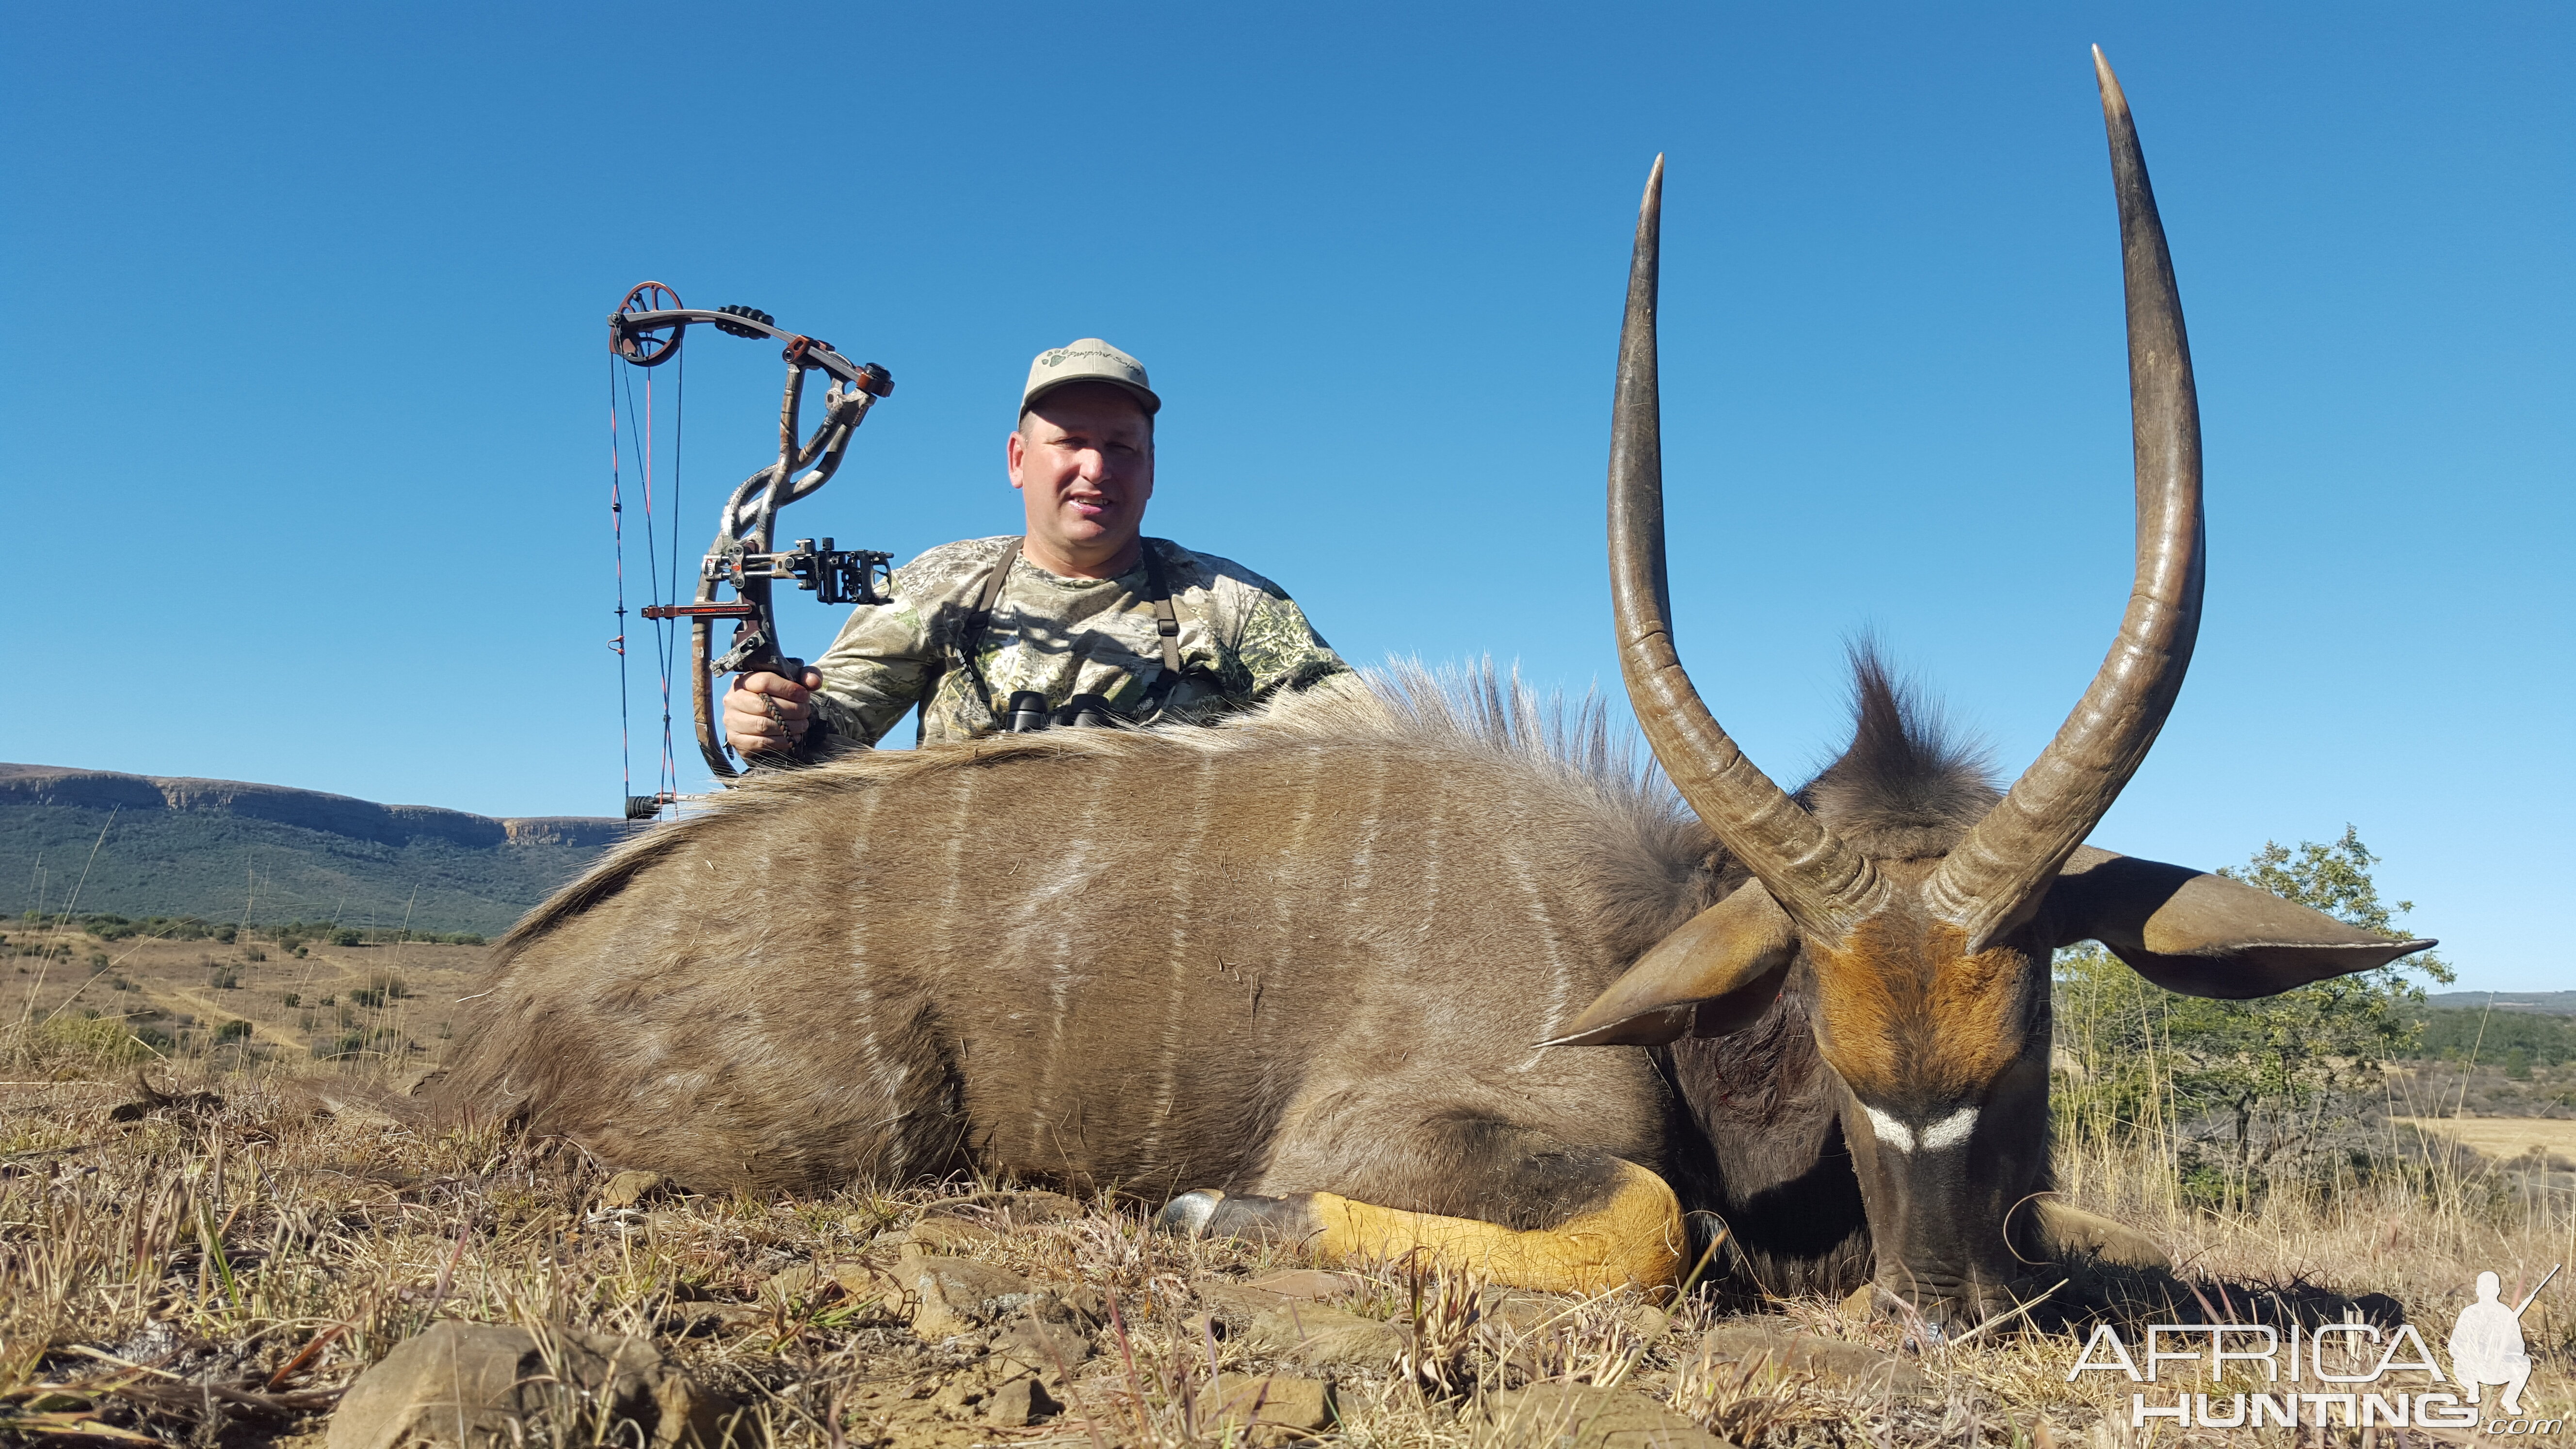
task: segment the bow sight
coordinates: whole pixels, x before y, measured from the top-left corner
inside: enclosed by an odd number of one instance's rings
[[[805,662],[784,656],[772,602],[772,585],[787,579],[827,604],[882,602],[891,586],[890,553],[869,550],[836,550],[832,538],[796,540],[792,550],[775,551],[774,527],[779,508],[811,495],[832,477],[873,402],[891,393],[892,377],[876,364],[853,364],[826,342],[779,328],[768,313],[749,307],[686,309],[670,287],[647,281],[632,289],[608,320],[613,355],[637,367],[654,368],[678,355],[688,325],[704,322],[731,336],[780,340],[787,372],[780,414],[778,458],[733,490],[700,571],[694,603],[645,606],[642,616],[655,620],[688,619],[692,625],[692,694],[698,743],[709,768],[719,779],[738,776],[716,721],[713,678],[718,674],[768,672],[801,682]],[[807,371],[820,371],[832,378],[823,417],[810,437],[799,440],[802,391]],[[627,818],[648,818],[669,801],[661,796],[628,796]],[[729,649],[719,657],[712,649],[712,624],[720,618],[735,621]],[[719,588],[733,592],[730,601],[717,598]]]

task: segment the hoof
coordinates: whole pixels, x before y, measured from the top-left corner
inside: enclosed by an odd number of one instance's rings
[[[1168,1202],[1155,1216],[1151,1226],[1155,1232],[1194,1238],[1203,1237],[1224,1193],[1213,1189],[1203,1189],[1185,1193]]]

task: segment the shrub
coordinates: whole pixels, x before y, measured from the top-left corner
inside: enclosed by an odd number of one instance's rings
[[[331,933],[332,943],[339,946],[352,947],[360,945],[363,938],[362,933],[354,928],[341,928]]]
[[[217,989],[236,989],[239,985],[239,972],[232,967],[220,967],[214,971],[210,979],[210,985]]]
[[[244,960],[250,962],[264,962],[267,958],[264,951],[256,947],[245,947],[241,953]]]
[[[324,1059],[352,1054],[364,1050],[367,1038],[364,1032],[348,1031],[334,1037],[315,1039],[310,1048],[310,1054],[316,1059]]]
[[[291,1009],[301,1006],[300,993],[291,991],[283,994],[282,1005]]]
[[[146,1054],[139,1032],[129,1031],[122,1020],[110,1017],[95,1018],[59,1016],[44,1021],[32,1035],[32,1044],[39,1054],[84,1058],[105,1062],[135,1061]]]
[[[214,1039],[218,1044],[245,1041],[252,1035],[252,1024],[246,1020],[236,1019],[223,1022],[214,1033]]]

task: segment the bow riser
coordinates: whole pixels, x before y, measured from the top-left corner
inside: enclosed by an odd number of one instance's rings
[[[836,473],[857,430],[878,398],[891,394],[892,378],[876,364],[854,364],[825,342],[778,327],[768,315],[751,308],[631,310],[648,295],[678,299],[655,282],[630,291],[626,305],[609,317],[613,354],[639,367],[656,367],[677,355],[688,325],[704,322],[732,335],[780,339],[787,371],[780,409],[777,460],[743,480],[726,501],[691,604],[649,606],[640,611],[647,620],[689,619],[691,627],[691,691],[698,743],[710,771],[721,780],[739,776],[716,720],[715,677],[726,673],[772,673],[802,683],[804,662],[783,656],[773,597],[774,583],[788,579],[828,604],[883,602],[879,581],[890,588],[890,554],[867,550],[836,551],[831,540],[799,539],[790,551],[775,548],[778,511],[818,491]],[[832,377],[824,417],[800,443],[800,416],[805,373],[811,369]],[[721,657],[713,649],[713,624],[718,618],[735,621],[730,647]],[[723,588],[735,594],[730,602],[717,598]]]

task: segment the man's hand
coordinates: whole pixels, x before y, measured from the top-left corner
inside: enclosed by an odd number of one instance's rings
[[[818,671],[807,669],[800,685],[774,673],[754,673],[737,676],[723,703],[723,727],[728,742],[737,754],[747,757],[763,753],[782,753],[792,750],[809,730],[813,713],[810,694],[822,682]]]

